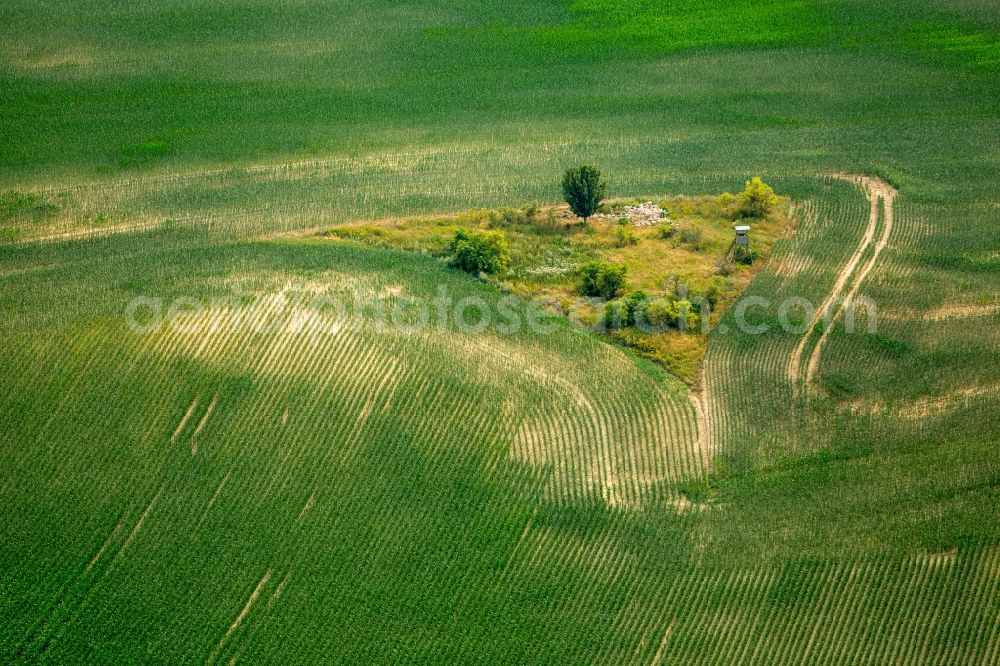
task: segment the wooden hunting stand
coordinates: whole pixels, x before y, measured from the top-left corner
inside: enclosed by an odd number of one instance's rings
[[[750,239],[749,237],[750,225],[735,225],[735,238],[727,250],[725,257],[728,258],[732,252],[734,255],[737,247],[742,247],[749,251],[750,247]],[[752,254],[751,256],[751,264],[752,262]]]

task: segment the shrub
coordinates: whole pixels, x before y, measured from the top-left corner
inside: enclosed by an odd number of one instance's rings
[[[623,298],[613,301],[609,301],[604,307],[604,324],[609,328],[619,329],[635,326],[637,322],[641,321],[645,322],[645,309],[649,302],[649,298],[644,291],[636,291]]]
[[[679,239],[683,242],[696,246],[701,242],[703,235],[701,228],[692,226],[686,226],[680,230]]]
[[[634,245],[638,243],[638,237],[634,230],[628,227],[627,224],[620,224],[615,233],[615,239],[618,247],[623,247],[629,245]]]
[[[625,303],[625,324],[628,326],[633,326],[644,317],[644,311],[649,299],[646,293],[642,291],[637,291],[629,295],[624,299]]]
[[[725,290],[725,280],[718,276],[712,278],[706,290],[705,299],[712,308],[714,310],[717,304],[724,294]]]
[[[628,267],[598,260],[587,262],[581,266],[579,287],[580,291],[584,296],[599,297],[610,299],[614,298],[623,288]]]
[[[744,191],[739,196],[740,212],[743,216],[754,217],[764,217],[779,201],[773,189],[757,176],[746,182]]]
[[[607,185],[598,169],[587,165],[568,169],[564,175],[562,183],[562,188],[564,199],[569,205],[574,214],[586,220],[595,213],[606,194]]]
[[[605,309],[605,324],[610,328],[634,327],[639,320],[644,320],[645,314],[645,308],[649,301],[647,294],[642,291],[636,291],[622,299],[607,302]]]
[[[758,254],[750,247],[737,245],[734,250],[733,255],[736,262],[744,264],[753,264]]]
[[[445,226],[453,224],[460,226],[476,226],[485,220],[490,220],[491,211],[484,208],[475,208],[461,213],[453,219],[445,218],[439,218],[434,222],[439,226]]]
[[[735,268],[733,261],[727,257],[721,257],[716,263],[716,274],[719,276],[728,277],[734,272]]]
[[[453,266],[470,273],[500,273],[505,271],[509,268],[510,260],[510,252],[506,237],[503,233],[496,231],[470,232],[460,229],[456,233],[448,248],[452,257],[451,262]]]
[[[643,313],[646,322],[654,328],[677,328],[683,330],[696,330],[698,325],[698,315],[690,302],[684,299],[676,299],[663,298],[646,304]]]
[[[661,222],[656,225],[657,236],[661,239],[668,239],[674,236],[677,231],[675,226],[668,220]]]
[[[507,208],[503,208],[498,211],[490,211],[488,218],[491,227],[505,228],[514,225],[525,224],[529,222],[529,219],[524,212],[515,209]]]
[[[605,304],[604,319],[604,326],[608,329],[614,330],[622,328],[623,314],[623,304],[620,299],[619,300],[609,301]]]

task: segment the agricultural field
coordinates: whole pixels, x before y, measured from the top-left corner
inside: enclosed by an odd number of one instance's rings
[[[1000,664],[1000,7],[981,0],[545,1],[493,3],[286,0],[32,3],[14,0],[0,7],[0,542],[0,658],[5,663],[163,663]],[[550,305],[575,295],[576,271],[593,258],[630,263],[631,288],[667,292],[666,275],[707,292],[733,222],[718,197],[759,174],[784,198],[771,219],[754,225],[761,261],[732,273],[712,328],[655,354],[580,328]],[[616,224],[615,214],[581,227],[560,204],[559,177],[579,164],[597,164],[609,178],[610,205],[656,201],[680,227],[674,235]],[[508,275],[480,279],[445,264],[446,242],[459,228],[503,230],[515,257]],[[437,307],[441,299],[506,316],[465,320],[462,307]],[[537,222],[501,221],[537,201]]]

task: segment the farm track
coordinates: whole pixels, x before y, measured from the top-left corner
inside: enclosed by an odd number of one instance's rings
[[[836,346],[837,352],[830,362],[852,358],[858,350],[845,344],[844,336],[822,336],[821,325],[859,311],[863,328],[867,302],[858,296],[863,288],[878,294],[889,288],[907,289],[898,276],[908,268],[900,263],[899,251],[911,246],[927,233],[927,225],[908,208],[904,219],[899,220],[894,191],[880,181],[858,176],[827,175],[819,180],[817,193],[796,202],[797,232],[776,250],[748,290],[747,297],[762,296],[769,302],[792,295],[820,305],[794,332],[772,327],[765,335],[715,334],[708,345],[702,377],[708,392],[709,440],[714,459],[776,461],[794,451],[810,452],[820,440],[807,434],[799,399],[805,386],[810,393],[816,390],[821,356]],[[880,205],[892,210],[887,225],[878,213]],[[810,361],[814,363],[808,386],[804,382]],[[856,307],[848,309],[843,301],[848,295]],[[890,299],[880,295],[888,310]]]
[[[872,269],[886,246],[893,227],[895,188],[874,176],[849,176],[838,174],[834,177],[854,182],[868,195],[870,206],[869,222],[861,241],[851,258],[838,274],[832,290],[826,297],[821,306],[814,311],[805,333],[791,356],[788,366],[788,378],[794,394],[798,394],[800,382],[808,389],[813,388],[815,375],[818,371],[821,355],[833,325],[847,309],[851,307],[861,285]],[[821,320],[825,321],[825,326],[809,356],[804,378],[802,378],[802,358],[817,326]],[[875,241],[880,219],[882,223],[880,238]],[[863,266],[858,269],[867,252],[869,256]],[[883,213],[880,217],[880,201],[883,208]]]

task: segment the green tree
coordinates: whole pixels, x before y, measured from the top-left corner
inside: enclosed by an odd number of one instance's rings
[[[574,214],[586,220],[595,213],[606,194],[607,184],[603,179],[600,171],[594,167],[586,165],[568,169],[564,175],[562,183],[562,188],[564,199],[569,205]]]
[[[759,176],[746,181],[744,191],[739,195],[740,211],[744,216],[755,217],[763,217],[777,204],[778,198],[772,188],[762,181]]]
[[[452,265],[464,271],[471,273],[501,273],[507,270],[510,264],[510,252],[507,238],[502,232],[496,231],[470,232],[459,228],[449,245]]]

